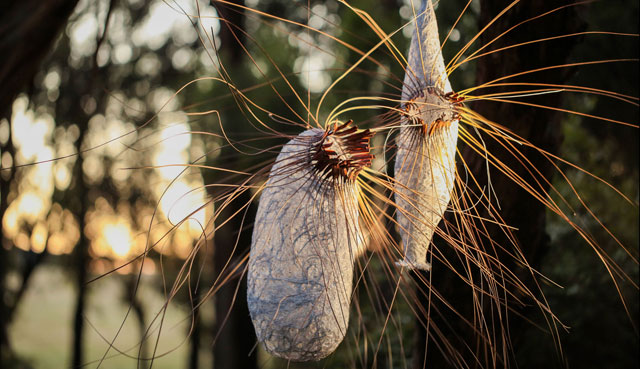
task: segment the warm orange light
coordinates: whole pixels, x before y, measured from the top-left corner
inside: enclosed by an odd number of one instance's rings
[[[48,207],[44,200],[33,191],[29,191],[22,194],[18,199],[18,211],[29,223],[33,223],[44,215]]]
[[[15,246],[26,251],[44,252],[50,232],[44,220],[51,207],[51,198],[54,189],[53,184],[52,163],[42,163],[36,166],[21,169],[17,178],[21,180],[9,194],[9,205],[2,221],[4,235],[12,240]],[[35,161],[44,161],[52,159],[54,155],[52,140],[52,135],[55,124],[53,117],[45,113],[39,113],[29,108],[29,101],[27,97],[21,95],[14,102],[12,107],[11,128],[11,138],[16,150],[15,155],[11,158],[6,152],[2,156],[3,164],[22,164]]]
[[[132,248],[132,239],[129,227],[123,223],[119,222],[117,223],[108,223],[104,225],[102,231],[105,243],[112,251],[117,258],[124,258],[129,254]]]
[[[38,223],[34,228],[31,234],[31,250],[37,253],[40,253],[44,251],[47,243],[48,231],[43,221]]]
[[[136,245],[130,225],[131,221],[127,215],[131,212],[125,203],[119,204],[116,212],[104,198],[98,198],[95,203],[95,209],[89,212],[87,222],[86,232],[91,241],[91,249],[95,256],[110,258],[118,260],[126,259],[133,254]]]

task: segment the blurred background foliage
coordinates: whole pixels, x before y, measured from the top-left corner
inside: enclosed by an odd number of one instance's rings
[[[34,77],[0,120],[3,169],[35,162],[40,164],[2,171],[2,251],[1,259],[2,368],[59,368],[87,364],[95,367],[118,330],[117,350],[111,348],[102,368],[123,368],[149,364],[135,359],[155,354],[154,368],[280,367],[286,363],[270,359],[254,346],[251,327],[231,317],[225,327],[220,324],[228,311],[242,315],[242,290],[236,299],[237,276],[191,313],[193,307],[213,284],[229,259],[237,263],[246,252],[250,230],[241,232],[238,251],[232,247],[243,224],[235,217],[198,251],[187,285],[174,295],[165,316],[160,313],[176,278],[184,278],[182,267],[204,229],[211,231],[210,217],[223,201],[221,189],[204,185],[241,180],[214,170],[184,167],[190,162],[225,168],[259,168],[277,155],[271,149],[259,155],[241,155],[223,143],[221,125],[234,141],[256,138],[240,148],[252,154],[287,141],[282,135],[260,135],[246,108],[239,107],[229,87],[208,77],[218,77],[217,69],[223,67],[233,85],[278,119],[259,111],[256,116],[287,135],[300,132],[281,120],[306,121],[307,113],[287,86],[287,82],[306,100],[308,88],[314,109],[323,90],[361,56],[331,38],[249,12],[194,1],[79,1]],[[512,343],[519,368],[556,366],[626,368],[638,366],[638,290],[628,283],[620,285],[630,316],[626,314],[615,286],[597,255],[566,222],[550,213],[545,221],[551,244],[540,262],[541,272],[564,288],[548,284],[543,289],[553,310],[570,329],[562,335],[563,355],[560,359],[550,335],[530,325]],[[562,118],[562,157],[607,180],[633,201],[631,206],[603,184],[568,166],[561,166],[584,201],[636,259],[638,255],[638,130],[565,113]],[[376,348],[354,346],[352,337],[362,333],[377,344],[387,309],[379,303],[394,286],[381,286],[379,291],[358,290],[358,313],[352,316],[353,333],[335,354],[317,367],[411,367],[415,323],[410,305],[399,298],[375,362]],[[316,28],[364,51],[380,41],[355,13],[335,2],[310,1],[310,9],[300,2],[246,0],[249,7]],[[404,72],[382,47],[371,55],[380,65],[366,60],[325,97],[323,115],[348,97],[398,94]],[[578,7],[584,30],[638,33],[638,3],[634,1],[602,1]],[[451,34],[442,52],[448,61],[479,32],[480,2],[475,1],[452,30],[465,1],[439,1],[437,11],[441,37]],[[637,63],[608,63],[603,66],[573,67],[567,84],[588,86],[638,96]],[[568,200],[566,211],[598,241],[598,245],[638,284],[638,266],[571,195],[571,187],[558,175],[552,185]],[[638,37],[581,35],[568,58],[573,61],[638,58]],[[637,106],[588,95],[565,93],[564,108],[638,125]],[[385,0],[375,5],[365,0],[348,2],[368,12],[388,34],[409,21],[413,14],[407,1]],[[476,63],[466,63],[450,77],[456,91],[477,84]],[[410,23],[391,38],[400,51],[406,54],[412,27]],[[375,125],[370,110],[350,112],[349,119]],[[219,12],[235,22],[236,39],[225,24],[215,19]],[[159,319],[164,320],[157,349],[152,338],[140,347],[140,337],[158,335]],[[159,243],[143,262],[134,257],[155,242]],[[373,263],[364,278],[373,278],[378,267]],[[188,115],[214,109],[221,114]],[[118,267],[105,278],[91,280]],[[240,197],[235,208],[251,197]],[[201,19],[186,17],[199,11]]]

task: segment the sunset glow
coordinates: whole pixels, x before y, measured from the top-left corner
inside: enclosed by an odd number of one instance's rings
[[[132,242],[130,228],[121,221],[116,223],[110,223],[104,224],[102,231],[103,239],[106,245],[105,246],[113,251],[113,255],[117,258],[123,258],[127,256],[132,248]]]
[[[154,233],[165,240],[165,245],[155,250],[184,258],[188,256],[196,239],[201,237],[206,217],[206,193],[199,173],[180,174],[191,160],[189,153],[191,142],[186,114],[179,112],[161,114],[161,123],[164,127],[151,145],[155,169],[148,179],[153,179],[154,186],[144,189],[159,201],[160,213],[156,214]],[[2,222],[4,234],[20,249],[40,253],[46,251],[54,255],[71,253],[80,238],[77,215],[55,203],[51,202],[54,189],[65,190],[72,182],[71,172],[75,157],[61,161],[41,163],[15,172],[22,179],[20,191],[9,194],[10,203]],[[134,219],[129,205],[119,204],[115,209],[103,198],[99,198],[87,216],[86,234],[91,241],[91,249],[95,256],[122,261],[144,251],[148,241],[146,229],[134,229],[135,224],[147,225],[154,207],[149,206],[148,211],[134,211],[141,219]],[[23,96],[15,101],[12,118],[13,142],[16,148],[16,164],[47,160],[75,152],[73,141],[77,138],[77,126],[53,130],[55,123],[50,115],[40,115],[29,108],[29,100]],[[116,181],[126,181],[132,171],[122,169],[133,165],[131,151],[123,151],[122,140],[117,141],[86,154],[83,169],[90,182],[100,183],[105,176],[104,156],[113,158],[115,163],[109,175]],[[110,109],[106,116],[96,115],[90,119],[89,130],[85,139],[88,146],[96,146],[134,130],[133,124],[120,121],[115,114],[123,114],[121,109]],[[158,99],[171,99],[172,93],[155,94]],[[129,135],[127,140],[134,140],[136,135]],[[122,189],[132,183],[122,182]],[[159,107],[167,100],[155,102]],[[155,270],[147,268],[147,272]]]

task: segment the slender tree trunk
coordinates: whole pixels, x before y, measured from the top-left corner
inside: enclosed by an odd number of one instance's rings
[[[193,295],[193,302],[194,308],[192,313],[193,315],[193,327],[191,331],[190,338],[189,359],[188,368],[193,369],[199,369],[200,365],[199,354],[200,343],[201,337],[201,321],[199,313],[200,309],[198,305],[200,301],[199,291],[192,291]]]
[[[146,322],[144,310],[141,302],[136,296],[135,292],[137,291],[136,284],[138,274],[135,273],[127,278],[126,288],[127,292],[127,303],[131,304],[132,310],[136,317],[138,322],[138,331],[141,342],[140,341],[141,347],[139,351],[140,357],[144,359],[148,358],[148,341],[145,336],[147,333],[147,327],[145,323]],[[138,369],[144,369],[148,367],[148,361],[144,360],[140,360],[138,364]]]
[[[244,368],[249,369],[257,367],[256,356],[255,352],[249,355],[256,342],[253,326],[251,322],[246,299],[246,274],[241,279],[235,278],[230,279],[218,292],[215,297],[215,321],[213,335],[217,337],[214,350],[214,369],[225,369]],[[233,257],[224,274],[228,273],[240,257],[249,249],[251,240],[250,231],[242,230],[242,219],[243,211],[215,233],[213,259],[216,275],[219,276],[228,260]],[[239,210],[241,206],[250,200],[250,194],[246,192],[223,210],[219,219],[226,219]],[[250,208],[244,226],[252,223],[255,216],[255,209]],[[238,239],[238,231],[242,233]]]
[[[200,369],[200,350],[202,335],[202,320],[200,316],[200,305],[202,301],[201,295],[204,289],[206,291],[209,286],[204,281],[204,279],[200,279],[201,276],[212,275],[204,271],[212,270],[205,267],[212,263],[207,263],[203,265],[204,262],[209,261],[211,249],[213,248],[213,240],[208,237],[205,239],[196,242],[206,242],[201,245],[195,244],[194,246],[199,248],[198,252],[195,256],[194,263],[194,268],[192,272],[192,278],[189,286],[192,299],[192,317],[193,321],[189,339],[190,343],[188,365],[189,369]]]
[[[6,284],[5,280],[8,269],[8,259],[9,254],[8,250],[13,247],[12,241],[5,237],[4,231],[0,231],[0,367],[5,367],[5,363],[9,361],[12,356],[11,347],[7,331],[10,320],[9,313],[11,309],[8,305],[8,292],[5,288]],[[0,225],[8,207],[8,196],[14,176],[14,168],[9,168],[0,172]],[[7,143],[2,148],[1,155],[8,153],[11,157],[15,161],[15,150],[12,143],[11,126],[10,129]],[[11,108],[7,112],[7,118],[10,123],[11,116]],[[0,117],[2,117],[2,110],[0,106]]]
[[[63,113],[56,111],[56,117],[68,117],[72,121],[76,121],[80,130],[77,150],[78,154],[74,168],[73,196],[72,201],[76,201],[74,212],[79,218],[80,239],[74,250],[77,271],[76,278],[76,285],[78,289],[74,319],[72,358],[72,368],[80,368],[84,363],[84,325],[88,276],[88,270],[90,259],[89,251],[90,241],[84,232],[86,224],[86,216],[91,204],[89,193],[90,187],[85,180],[83,172],[84,159],[81,150],[84,139],[88,132],[88,121],[91,116],[82,111],[78,105],[72,105]],[[108,6],[102,33],[98,36],[91,65],[91,72],[84,83],[83,78],[79,78],[75,91],[78,96],[91,95],[99,102],[97,112],[105,108],[105,92],[104,87],[107,80],[106,76],[107,70],[97,67],[97,55],[100,48],[107,36],[108,26],[116,1],[110,0]],[[144,326],[144,315],[141,307],[134,303],[133,307]],[[132,297],[135,302],[135,296]]]
[[[215,319],[212,334],[214,338],[214,357],[213,364],[215,369],[249,368],[257,368],[256,356],[255,352],[249,355],[256,342],[255,335],[249,314],[246,299],[246,275],[242,279],[232,278],[214,295]],[[228,273],[235,263],[250,247],[251,238],[250,233],[241,229],[243,225],[242,218],[244,211],[232,219],[223,227],[214,233],[214,247],[212,252],[215,277]],[[213,0],[211,2],[216,8],[220,17],[225,20],[222,24],[220,29],[221,49],[224,55],[230,59],[230,65],[239,66],[244,56],[245,52],[241,46],[245,41],[245,36],[240,30],[244,29],[245,14],[242,8],[219,3]],[[250,200],[249,194],[245,193],[232,202],[223,210],[218,219],[226,220]],[[243,226],[252,224],[255,215],[255,209],[251,208]],[[233,157],[237,154],[231,149],[222,150],[221,157]],[[232,0],[233,3],[244,6],[244,0]],[[215,191],[210,191],[210,197],[216,197]],[[229,266],[223,271],[225,265],[230,259]],[[242,131],[242,127],[237,125],[236,130]],[[220,204],[216,204],[216,209],[220,209]],[[237,232],[242,232],[239,238]]]
[[[75,246],[73,256],[76,273],[75,276],[75,283],[77,290],[73,323],[72,368],[80,368],[84,363],[84,325],[86,301],[86,296],[88,276],[89,249],[90,241],[84,231],[86,225],[85,216],[88,210],[88,189],[84,179],[82,166],[84,161],[82,155],[78,155],[74,169],[74,184],[73,189],[75,200],[74,213],[78,215],[78,220],[80,232],[80,238],[78,244]],[[87,130],[86,124],[80,126],[81,133],[78,141],[80,146],[84,138]]]
[[[244,29],[245,10],[240,7],[219,3],[214,0],[212,2],[216,8],[220,18],[227,20],[221,24],[220,32],[221,46],[230,57],[231,61],[234,65],[241,61],[245,53],[240,45],[244,45],[246,37],[242,32],[239,32],[238,27],[240,30]],[[245,6],[245,0],[231,0],[230,2],[234,3],[240,6]]]

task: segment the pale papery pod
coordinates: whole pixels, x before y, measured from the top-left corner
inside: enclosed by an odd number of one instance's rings
[[[268,352],[276,356],[295,361],[320,360],[333,352],[344,338],[348,326],[354,261],[363,242],[359,225],[358,190],[356,181],[339,176],[334,178],[330,168],[318,169],[314,154],[322,140],[336,155],[335,160],[348,159],[341,146],[321,129],[311,129],[302,133],[285,145],[278,156],[262,192],[254,226],[248,273],[248,305],[257,337]]]
[[[431,0],[425,0],[417,13],[415,33],[412,38],[402,94],[402,107],[404,111],[400,131],[396,139],[397,149],[395,160],[395,201],[397,205],[397,213],[398,228],[402,239],[404,258],[397,263],[407,267],[427,270],[431,268],[426,259],[428,249],[436,229],[450,201],[455,179],[455,157],[458,132],[458,118],[455,107],[458,102],[452,91],[442,56],[434,8]]]

